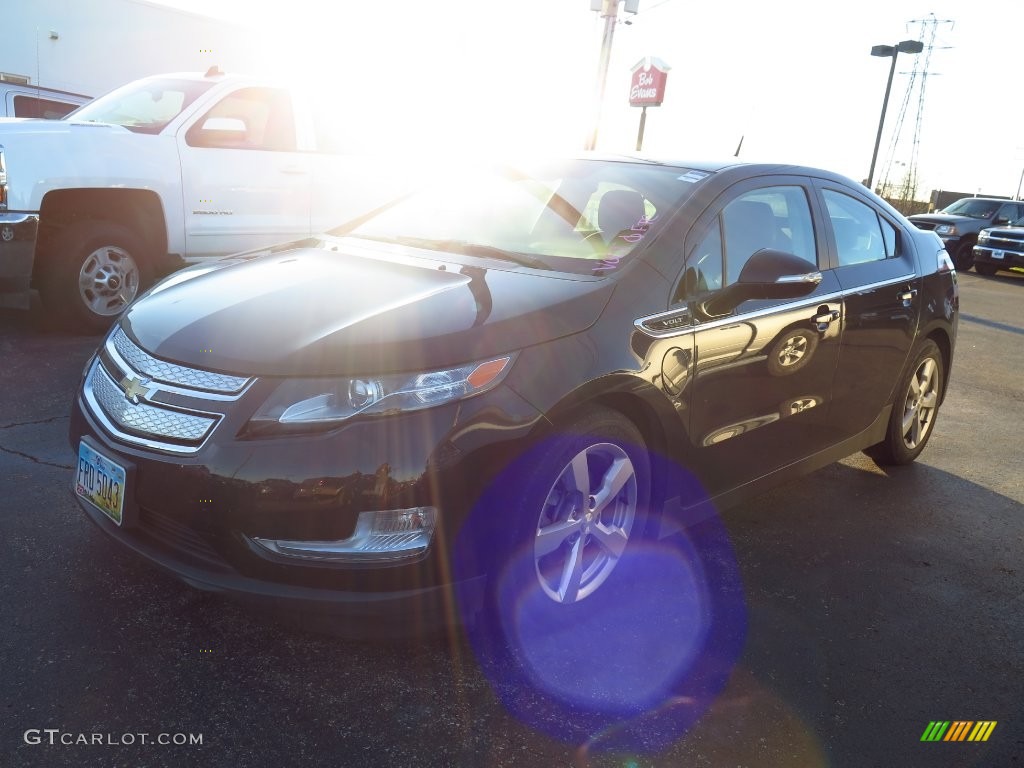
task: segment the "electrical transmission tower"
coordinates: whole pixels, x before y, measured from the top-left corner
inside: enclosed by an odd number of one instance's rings
[[[913,57],[914,64],[909,76],[907,87],[883,167],[881,189],[883,196],[902,203],[901,209],[916,199],[918,183],[918,165],[927,82],[930,74],[930,64],[933,51],[937,49],[935,42],[940,24],[954,26],[954,20],[936,18],[932,13],[929,18],[911,20],[907,25],[908,29],[917,28],[918,34],[917,38],[924,46],[925,56]],[[912,115],[913,127],[908,160],[897,162],[897,151],[905,146],[905,142],[901,143],[904,125],[914,103]],[[902,177],[891,181],[890,176],[897,175],[902,169]]]

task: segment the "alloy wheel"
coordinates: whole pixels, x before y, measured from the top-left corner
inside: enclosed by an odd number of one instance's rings
[[[539,514],[533,545],[535,572],[542,588],[549,598],[559,603],[575,603],[595,592],[614,570],[625,550],[636,519],[637,507],[637,482],[636,471],[628,455],[620,446],[609,443],[599,443],[580,450],[561,471],[549,491]]]
[[[905,401],[902,423],[902,433],[904,444],[908,449],[913,450],[925,440],[932,426],[938,403],[938,371],[936,361],[928,356],[921,363],[911,378]]]

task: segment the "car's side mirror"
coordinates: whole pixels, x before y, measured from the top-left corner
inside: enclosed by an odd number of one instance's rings
[[[701,303],[699,309],[707,317],[717,317],[727,315],[745,301],[754,300],[799,298],[812,292],[823,279],[816,265],[793,254],[773,249],[760,249],[751,256],[741,270],[736,282],[724,288]]]

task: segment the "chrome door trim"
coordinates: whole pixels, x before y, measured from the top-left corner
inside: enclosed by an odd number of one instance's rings
[[[700,331],[722,327],[782,312],[791,311],[834,301],[842,298],[844,292],[833,292],[760,309],[749,312],[716,319],[708,322],[688,326],[682,329],[655,330],[644,324],[672,318],[689,310],[681,308],[637,319],[633,325],[644,334],[657,339],[670,338]]]

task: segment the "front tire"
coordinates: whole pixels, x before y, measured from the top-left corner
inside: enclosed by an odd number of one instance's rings
[[[38,266],[42,273],[39,282],[40,293],[46,309],[67,329],[99,334],[107,329],[116,318],[152,281],[151,263],[142,240],[126,227],[112,222],[86,220],[74,223],[63,229],[50,240],[42,262]]]
[[[974,263],[973,249],[975,242],[968,242],[960,245],[956,250],[954,257],[954,264],[957,271],[964,272],[969,271]]]
[[[533,579],[554,606],[568,607],[597,592],[614,571],[626,549],[641,536],[646,523],[650,492],[650,464],[641,433],[629,420],[612,409],[598,408],[562,425],[531,460],[531,466],[511,515],[519,524],[518,542],[529,550]]]
[[[890,419],[886,439],[864,451],[879,465],[902,465],[912,463],[923,450],[933,431],[943,390],[944,363],[942,354],[935,342],[928,338],[920,347],[912,365],[900,385]]]
[[[994,265],[986,263],[975,263],[974,268],[977,273],[984,276],[991,276],[995,275],[999,268]]]
[[[616,578],[622,558],[632,552],[648,527],[651,486],[651,463],[642,436],[634,424],[618,412],[601,406],[592,408],[558,424],[492,481],[480,507],[490,510],[473,531],[471,550],[482,560],[488,573],[484,609],[479,622],[490,655],[501,655],[517,645],[512,628],[516,607],[529,600],[534,618],[549,627],[574,625],[583,616],[603,609],[601,595],[621,587]]]

